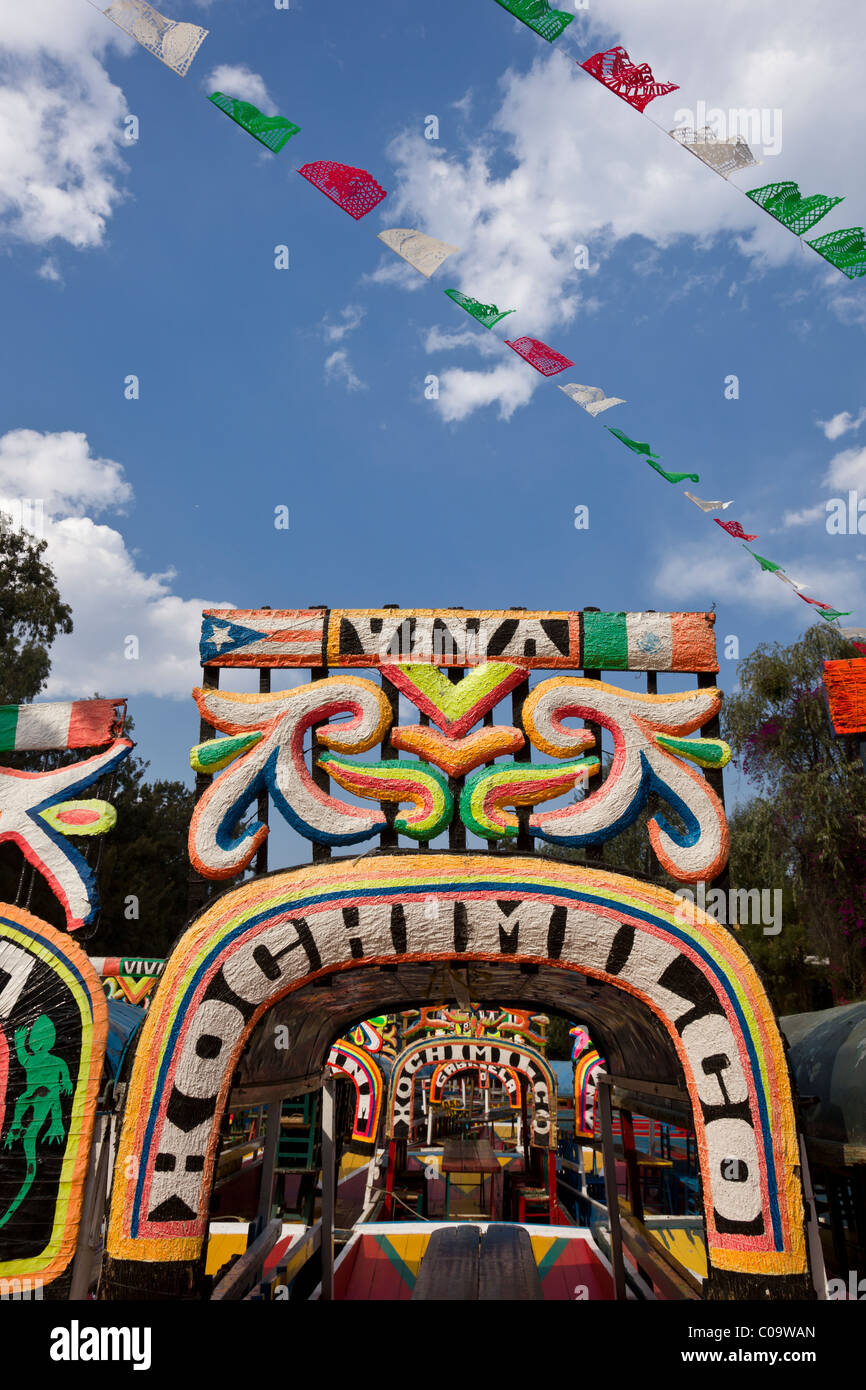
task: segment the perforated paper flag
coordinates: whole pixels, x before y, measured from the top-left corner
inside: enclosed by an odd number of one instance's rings
[[[227,96],[217,90],[208,99],[251,135],[275,153],[279,152],[293,135],[299,132],[301,128],[282,116],[267,116],[251,103]]]
[[[833,622],[844,616],[851,616],[853,610],[844,612],[833,609],[818,609],[819,614],[826,622]]]
[[[571,22],[574,16],[558,10],[552,9],[546,0],[497,0],[498,4],[549,42],[554,42]]]
[[[754,541],[759,536],[746,533],[739,522],[735,521],[724,522],[714,517],[715,523],[728,533],[731,537],[745,541]]]
[[[459,252],[460,248],[449,244],[413,229],[389,229],[377,234],[380,240],[426,278],[430,278],[449,255]]]
[[[775,572],[777,578],[798,590],[802,589],[804,585],[796,581],[781,569],[780,569]]]
[[[103,12],[105,16],[130,35],[142,46],[181,76],[185,76],[201,44],[209,31],[195,24],[168,20],[144,0],[115,0]]]
[[[466,295],[455,289],[447,289],[443,292],[486,328],[490,329],[507,316],[516,310],[509,310],[501,311],[495,304],[484,304]]]
[[[806,603],[819,609],[826,610],[831,610],[831,605],[808,597],[801,593],[798,596]]]
[[[632,452],[650,458],[657,458],[658,456],[651,448],[649,444],[633,440],[622,432],[615,428],[611,427],[604,427],[630,449]]]
[[[552,376],[575,364],[539,340],[529,337],[523,337],[512,342],[506,339],[506,344],[544,376]]]
[[[648,64],[637,65],[632,62],[626,50],[620,46],[596,54],[578,65],[638,111],[643,112],[648,104],[657,98],[679,89],[677,84],[657,82]]]
[[[745,545],[742,547],[747,549],[748,553],[752,555],[760,565],[762,570],[773,573],[779,572],[781,566],[765,558],[750,550],[748,546]]]
[[[739,136],[730,140],[718,139],[711,127],[705,126],[701,131],[685,128],[672,130],[668,133],[694,155],[725,179],[738,170],[759,165],[761,161],[756,159],[746,141]]]
[[[620,398],[607,397],[605,393],[601,388],[570,383],[557,387],[574,402],[582,407],[594,417],[607,410],[617,405],[626,403],[624,399]]]
[[[866,236],[862,227],[856,227],[830,233],[807,243],[826,260],[852,279],[866,275]]]
[[[842,201],[843,197],[829,197],[818,194],[804,199],[796,182],[773,183],[747,192],[747,196],[797,235],[802,235],[819,221],[834,207]]]
[[[691,501],[704,512],[708,513],[715,510],[724,510],[733,504],[733,500],[729,501],[711,501],[701,499],[689,491],[685,491],[683,495]]]
[[[297,171],[354,219],[359,220],[366,215],[387,196],[386,192],[366,170],[328,161],[320,161],[302,167]]]
[[[670,472],[662,468],[656,457],[647,458],[647,463],[668,482],[672,484],[677,484],[683,481],[691,481],[696,483],[700,481],[699,475],[691,473]]]

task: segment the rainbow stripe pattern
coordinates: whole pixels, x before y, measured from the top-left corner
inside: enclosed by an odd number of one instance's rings
[[[501,959],[496,903],[506,899],[565,909],[564,932],[552,951],[549,931],[525,934],[507,962],[546,964],[614,985],[650,1006],[667,1032],[681,1065],[692,1104],[705,1201],[710,1266],[735,1275],[805,1275],[807,1268],[798,1146],[788,1070],[778,1026],[757,972],[731,931],[666,889],[599,869],[529,857],[401,855],[338,859],[253,880],[216,899],[180,939],[168,962],[140,1036],[118,1150],[117,1165],[138,1158],[138,1180],[115,1185],[107,1246],[110,1258],[141,1261],[197,1260],[206,1234],[207,1207],[221,1119],[234,1067],[257,1020],[275,1002],[312,977],[380,962]],[[184,1039],[204,994],[223,964],[279,923],[295,922],[301,913],[315,945],[315,963],[296,950],[286,974],[280,974],[219,1062],[223,1070],[206,1159],[200,1174],[201,1202],[194,1222],[148,1222],[147,1192]],[[719,1181],[700,1096],[708,1084],[690,1040],[696,1028],[679,1029],[659,982],[670,965],[653,975],[660,959],[700,980],[716,1027],[729,1029],[746,1096],[743,1107],[758,1163],[751,1176],[760,1188],[761,1229],[753,1234],[727,1233],[714,1219],[712,1200]],[[344,933],[326,932],[322,915],[356,907],[366,938],[363,961],[351,959]],[[447,912],[428,922],[422,912],[431,895],[442,905],[452,900],[466,915],[473,931],[458,947]],[[390,935],[390,905],[400,904],[408,935],[398,951]],[[633,935],[633,968],[616,959],[624,930]],[[712,1037],[701,1042],[717,1051]]]

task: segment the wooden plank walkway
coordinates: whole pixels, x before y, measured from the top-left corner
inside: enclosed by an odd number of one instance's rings
[[[525,1228],[509,1225],[490,1225],[482,1239],[480,1255],[478,1301],[544,1301],[543,1291],[529,1234]]]
[[[479,1285],[479,1227],[474,1225],[436,1229],[432,1234],[412,1294],[412,1301],[477,1301]]]

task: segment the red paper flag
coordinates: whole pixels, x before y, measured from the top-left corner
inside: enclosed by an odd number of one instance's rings
[[[506,344],[544,376],[552,376],[575,364],[573,362],[540,341],[529,337],[523,337],[513,342],[506,340]]]
[[[754,541],[759,536],[745,533],[741,525],[736,521],[724,522],[714,517],[715,523],[733,537],[745,541]]]
[[[584,63],[578,65],[641,113],[649,103],[658,97],[679,89],[677,84],[657,82],[648,64],[634,65],[623,47],[617,47],[594,55]]]
[[[806,603],[822,609],[829,610],[831,609],[832,605],[810,598],[801,593],[797,595]]]
[[[320,161],[302,167],[297,171],[357,221],[366,215],[383,199],[387,196],[386,192],[366,170],[327,161]]]

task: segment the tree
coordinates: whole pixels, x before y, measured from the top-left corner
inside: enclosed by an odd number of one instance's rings
[[[51,667],[49,651],[57,636],[71,633],[73,629],[71,609],[61,601],[53,568],[42,559],[47,542],[11,525],[9,517],[0,512],[0,704],[17,704],[31,701],[45,686]]]
[[[751,887],[781,886],[787,894],[791,919],[778,938],[764,938],[764,971],[791,949],[799,931],[808,953],[827,964],[834,1002],[843,1003],[863,996],[866,985],[866,778],[858,756],[848,742],[834,737],[824,701],[823,660],[856,656],[856,649],[834,628],[813,625],[801,640],[785,648],[777,643],[760,645],[739,667],[740,690],[725,705],[723,731],[744,773],[761,795],[732,820],[732,870]]]
[[[829,1007],[834,1003],[827,970],[810,952],[807,930],[800,918],[793,862],[774,802],[757,797],[728,816],[731,839],[730,881],[733,888],[767,887],[782,893],[781,930],[777,935],[765,935],[762,922],[740,925],[737,936],[757,967],[777,1012],[781,1015]]]
[[[76,844],[92,866],[99,864],[98,883],[102,908],[95,934],[86,941],[86,949],[93,955],[162,956],[186,922],[188,865],[186,854],[187,830],[193,807],[193,794],[181,781],[146,782],[147,763],[132,756],[120,765],[115,778],[106,778],[87,795],[111,799],[119,814],[115,828],[99,841],[79,839]],[[53,569],[43,558],[47,543],[12,525],[0,512],[0,704],[30,703],[43,689],[51,669],[50,648],[57,637],[73,631],[72,611],[61,599]],[[62,929],[66,918],[47,883],[26,864],[16,844],[0,844],[0,898],[28,906],[37,916]],[[74,752],[4,753],[3,765],[24,771],[40,771],[89,756],[97,749],[81,749]],[[126,733],[133,731],[133,721],[127,720]]]
[[[99,877],[101,910],[96,932],[86,945],[90,954],[163,957],[187,922],[187,897],[190,868],[187,855],[187,834],[194,806],[194,792],[179,781],[146,781],[148,763],[131,755],[120,767],[113,802],[117,810],[117,824],[105,839]]]

